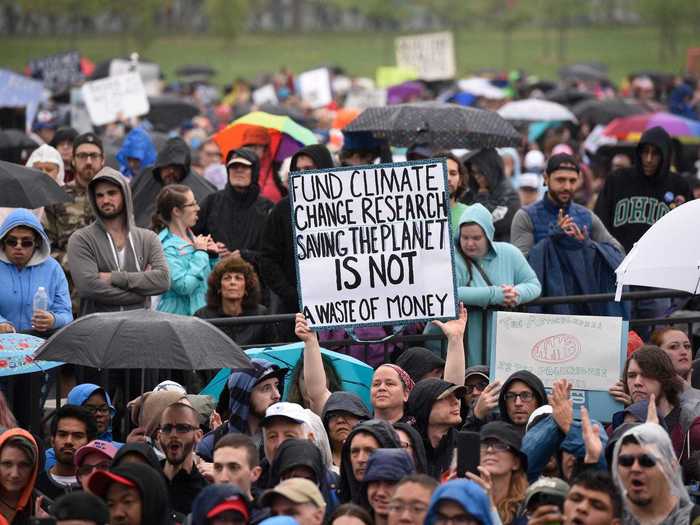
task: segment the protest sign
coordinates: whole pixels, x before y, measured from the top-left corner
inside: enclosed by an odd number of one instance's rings
[[[82,82],[85,78],[81,71],[80,54],[76,51],[55,54],[30,61],[28,65],[29,73],[33,78],[42,80],[45,87],[49,90],[55,93],[62,93],[67,91],[74,84]]]
[[[277,105],[279,102],[274,85],[270,84],[266,84],[252,92],[252,99],[254,104],[258,106],[268,104]]]
[[[575,407],[587,406],[593,418],[606,420],[621,406],[614,402],[607,391],[620,378],[626,355],[626,336],[628,323],[617,317],[564,315],[505,312],[499,311],[494,314],[491,338],[491,361],[492,379],[503,381],[511,374],[519,370],[529,370],[540,378],[546,387],[551,388],[556,379],[568,379],[573,387],[572,397]]]
[[[109,77],[86,83],[81,88],[84,101],[94,125],[103,125],[111,123],[123,118],[129,118],[149,113],[149,102],[141,78],[138,73],[129,73],[122,75]]]
[[[414,68],[410,67],[383,66],[376,69],[376,85],[380,88],[385,88],[403,83],[404,82],[418,79],[418,73]]]
[[[30,129],[40,103],[44,95],[44,88],[41,82],[33,80],[8,70],[4,70],[0,69],[0,107],[17,108],[24,107],[26,116],[26,128]]]
[[[353,89],[348,94],[345,103],[345,107],[362,110],[372,107],[384,107],[387,103],[387,93],[386,89]]]
[[[400,37],[395,40],[396,62],[399,67],[406,67],[415,69],[418,73],[418,78],[429,81],[450,79],[454,78],[456,69],[453,36],[450,31],[412,36]]]
[[[301,98],[313,108],[317,108],[324,107],[333,101],[331,89],[330,75],[327,68],[321,68],[301,73],[298,78],[298,90]]]
[[[438,318],[454,318],[457,312],[449,218],[449,200],[447,192],[445,159],[433,159],[425,161],[362,166],[291,173],[289,186],[291,198],[295,254],[301,308],[313,328],[321,328],[384,324],[400,324]]]
[[[160,72],[160,66],[155,63],[145,61],[118,59],[114,59],[110,61],[109,70],[109,76],[120,76],[135,71],[139,74],[148,96],[157,96],[161,94]]]

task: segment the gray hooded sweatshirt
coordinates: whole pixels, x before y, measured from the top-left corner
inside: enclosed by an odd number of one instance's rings
[[[81,298],[80,316],[97,312],[107,312],[145,308],[150,305],[149,296],[160,295],[171,286],[168,267],[158,236],[151,231],[135,226],[131,190],[127,181],[114,169],[105,166],[88,185],[88,198],[96,220],[91,224],[76,231],[70,238],[68,244],[68,265],[76,288]],[[108,233],[98,212],[95,200],[95,186],[103,180],[119,186],[124,198],[124,209],[128,233],[121,265],[116,245]],[[99,279],[99,272],[111,272],[111,284]]]

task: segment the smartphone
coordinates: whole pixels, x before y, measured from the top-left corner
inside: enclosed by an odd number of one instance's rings
[[[480,434],[476,432],[466,431],[461,431],[456,433],[457,463],[457,477],[466,477],[466,472],[471,472],[476,475],[479,475],[478,467],[480,463]]]

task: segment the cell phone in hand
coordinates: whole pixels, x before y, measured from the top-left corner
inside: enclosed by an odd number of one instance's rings
[[[479,474],[478,467],[480,463],[480,434],[476,432],[466,431],[461,431],[456,433],[457,463],[457,477],[466,477],[466,472],[471,472],[478,476]]]

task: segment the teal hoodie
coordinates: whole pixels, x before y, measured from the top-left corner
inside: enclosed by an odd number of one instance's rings
[[[456,283],[459,300],[464,303],[468,310],[468,327],[467,366],[482,364],[481,356],[484,307],[503,305],[502,284],[514,285],[518,293],[518,305],[537,299],[541,292],[541,285],[535,273],[519,249],[509,243],[493,241],[495,230],[491,213],[482,205],[477,203],[470,206],[462,215],[454,238],[455,248],[454,256]],[[488,249],[486,255],[474,261],[488,277],[492,285],[488,285],[477,268],[473,268],[470,275],[468,264],[461,251],[459,240],[459,231],[466,223],[476,223],[482,228],[488,240]],[[427,329],[433,333],[438,333],[432,324]],[[489,319],[487,336],[491,328]]]

